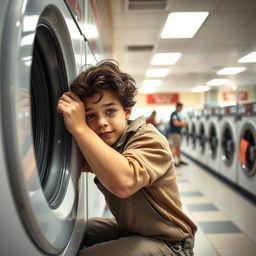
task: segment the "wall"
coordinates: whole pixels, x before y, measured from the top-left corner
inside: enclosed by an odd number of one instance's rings
[[[137,103],[136,104],[133,109],[131,119],[133,119],[137,117],[142,115],[146,117],[150,115],[153,110],[157,110],[157,117],[160,121],[161,118],[164,121],[168,121],[171,113],[175,108],[176,103],[170,104],[148,104],[146,94],[138,94],[136,98]],[[177,94],[179,94],[179,101],[183,103],[183,107],[184,111],[192,109],[199,109],[203,108],[205,101],[205,94],[203,93],[181,92]]]

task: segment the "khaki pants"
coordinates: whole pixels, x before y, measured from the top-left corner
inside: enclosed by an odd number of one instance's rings
[[[84,243],[86,247],[81,250],[78,255],[81,256],[190,256],[194,255],[193,252],[194,240],[194,236],[192,235],[188,238],[182,241],[176,242],[165,242],[161,240],[156,239],[137,235],[124,234],[120,231],[116,222],[114,218],[93,218],[88,221],[88,228],[85,235],[84,239]]]

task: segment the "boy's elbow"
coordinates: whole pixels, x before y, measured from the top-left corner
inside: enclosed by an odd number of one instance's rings
[[[118,186],[114,189],[113,193],[118,197],[123,199],[127,198],[133,194],[133,191],[131,186],[127,184],[123,184]]]

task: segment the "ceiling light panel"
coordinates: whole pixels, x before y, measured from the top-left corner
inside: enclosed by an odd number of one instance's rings
[[[209,14],[209,12],[173,12],[168,15],[168,16],[165,24],[161,34],[161,38],[193,38]]]
[[[247,55],[243,57],[238,60],[239,63],[252,63],[256,62],[256,51],[255,51],[253,52],[252,52]]]
[[[209,88],[211,87],[204,85],[199,85],[191,89],[192,92],[205,92],[211,89]]]
[[[213,79],[207,82],[208,87],[209,86],[219,86],[225,84],[230,80],[228,79]]]
[[[163,77],[167,76],[170,72],[170,70],[168,69],[148,69],[146,72],[146,77],[152,78],[155,77]]]
[[[153,88],[154,87],[158,87],[161,83],[162,81],[159,79],[154,79],[150,80],[145,80],[142,82],[142,86],[145,87],[149,87]]]
[[[181,55],[181,53],[177,52],[175,53],[158,53],[153,56],[151,63],[153,65],[172,65],[176,63],[180,57]]]
[[[246,70],[246,68],[244,67],[228,67],[224,68],[218,71],[217,74],[220,75],[233,75],[237,74]]]
[[[154,79],[150,80],[144,80],[142,84],[142,87],[139,89],[140,93],[154,93],[157,89],[157,88],[162,82],[161,80],[157,79]]]

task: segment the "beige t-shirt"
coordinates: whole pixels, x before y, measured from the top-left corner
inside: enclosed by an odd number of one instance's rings
[[[164,136],[151,124],[146,124],[144,118],[141,117],[131,122],[126,132],[113,147],[127,158],[134,171],[134,185],[137,192],[125,199],[119,198],[110,192],[96,179],[96,183],[98,187],[102,192],[111,211],[119,224],[122,231],[128,234],[136,234],[143,235],[165,240],[172,241],[182,240],[192,233],[196,233],[197,227],[183,212],[177,185],[173,159],[170,151],[168,142]]]

